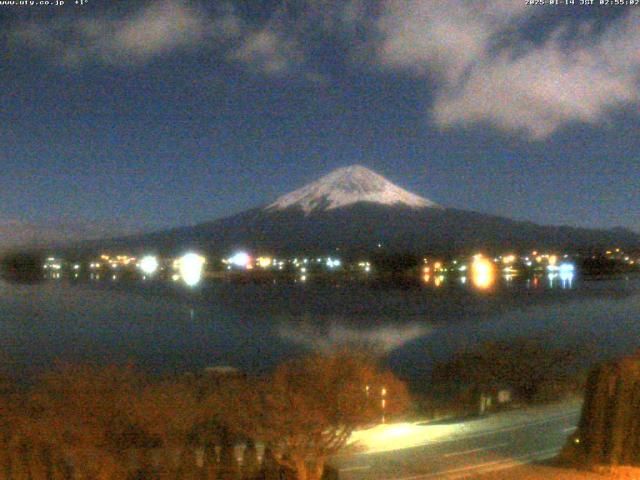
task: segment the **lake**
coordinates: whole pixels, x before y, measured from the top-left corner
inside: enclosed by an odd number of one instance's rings
[[[209,282],[194,290],[165,282],[119,281],[86,282],[48,281],[33,285],[0,283],[0,352],[5,370],[19,376],[27,376],[50,367],[56,360],[76,362],[119,363],[131,362],[145,370],[161,373],[202,370],[206,366],[231,365],[249,372],[264,372],[282,360],[309,349],[327,349],[344,342],[374,346],[385,352],[386,363],[402,377],[415,384],[426,380],[432,365],[462,348],[472,348],[487,340],[507,340],[523,336],[536,337],[548,344],[583,349],[587,362],[634,351],[640,346],[640,277],[622,276],[603,280],[576,279],[571,288],[550,287],[544,280],[537,286],[521,280],[483,293],[451,284],[442,288],[374,288],[364,285],[294,284],[258,285]]]

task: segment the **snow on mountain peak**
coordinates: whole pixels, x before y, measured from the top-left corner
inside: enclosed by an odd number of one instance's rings
[[[402,205],[414,208],[437,207],[438,205],[429,200],[411,193],[395,185],[380,175],[360,165],[352,165],[352,166],[340,168],[314,182],[281,197],[265,209],[270,210],[282,210],[292,208],[301,208],[306,214],[319,210],[330,210],[361,202],[368,202],[387,205]]]

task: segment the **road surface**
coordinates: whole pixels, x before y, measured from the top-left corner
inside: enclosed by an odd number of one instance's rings
[[[362,451],[353,455],[337,458],[333,463],[340,471],[340,480],[415,480],[463,478],[483,473],[505,469],[555,456],[575,429],[579,417],[581,404],[579,400],[546,406],[506,412],[468,421],[436,424],[410,423],[378,426],[373,429],[358,433],[354,436]]]

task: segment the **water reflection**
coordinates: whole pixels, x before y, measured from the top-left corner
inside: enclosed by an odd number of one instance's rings
[[[560,275],[560,279],[562,287],[563,288],[572,288],[573,280],[574,276],[573,273],[564,275],[561,273]]]
[[[575,271],[575,266],[572,264],[565,263],[560,265],[559,270],[559,276],[562,283],[563,288],[571,288],[573,282]]]
[[[559,286],[563,289],[568,289],[573,288],[574,272],[566,272],[554,273],[548,273],[549,288],[554,288]]]
[[[368,349],[383,353],[387,353],[397,349],[412,341],[426,336],[431,333],[432,329],[430,325],[422,323],[411,323],[400,325],[379,324],[359,326],[348,325],[337,320],[333,320],[328,323],[320,324],[309,321],[289,321],[281,323],[276,330],[280,338],[314,350],[325,351],[330,351],[344,347],[355,347]]]
[[[118,281],[111,281],[111,274],[102,274],[102,280],[88,283],[61,281],[47,282],[34,286],[0,282],[0,351],[10,356],[13,371],[46,368],[54,361],[134,362],[157,371],[192,371],[212,365],[232,365],[248,371],[269,367],[307,348],[325,349],[354,345],[390,352],[394,369],[412,379],[432,362],[443,359],[452,352],[485,341],[546,332],[558,341],[597,342],[609,353],[637,346],[640,324],[637,320],[640,303],[640,278],[592,281],[558,273],[550,290],[546,272],[534,277],[516,276],[508,288],[499,274],[490,294],[474,294],[469,268],[466,286],[461,286],[462,279],[457,272],[448,273],[443,287],[436,290],[433,281],[425,288],[373,288],[361,285],[334,286],[310,283],[303,288],[292,285],[225,284],[205,281],[203,287],[195,290],[178,287],[172,282],[137,282],[118,274]],[[540,283],[536,293],[526,291],[527,281]]]
[[[493,294],[499,291],[504,287],[508,289],[516,289],[523,284],[527,289],[541,287],[551,289],[557,288],[568,289],[574,288],[574,281],[576,277],[576,268],[573,263],[565,262],[556,265],[557,259],[554,255],[549,257],[550,265],[545,269],[541,267],[533,269],[523,270],[516,268],[512,265],[502,266],[513,261],[513,256],[506,257],[501,260],[488,258],[481,254],[474,256],[469,266],[465,265],[448,269],[440,267],[440,263],[435,263],[434,267],[424,266],[421,271],[422,283],[430,287],[453,287],[457,285],[467,285],[471,289],[481,292],[489,292]],[[447,288],[448,292],[452,288]]]

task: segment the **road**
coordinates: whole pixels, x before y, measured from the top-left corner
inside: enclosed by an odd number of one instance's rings
[[[364,432],[358,432],[355,436],[361,452],[336,459],[333,463],[340,471],[340,480],[415,480],[464,478],[482,473],[505,469],[555,456],[575,429],[579,417],[581,404],[578,400],[559,404],[500,413],[469,421],[435,424],[410,423],[379,426]]]

